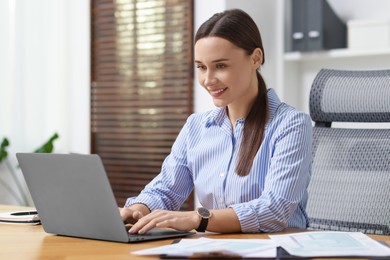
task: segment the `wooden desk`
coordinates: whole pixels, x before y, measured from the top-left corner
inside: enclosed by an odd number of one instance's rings
[[[100,241],[95,240],[74,238],[53,235],[45,233],[41,225],[24,225],[4,224],[0,223],[0,259],[94,259],[141,259],[145,260],[152,259],[160,259],[156,256],[141,256],[131,255],[130,252],[142,249],[166,245],[172,243],[171,239],[138,243],[130,244]],[[198,238],[202,236],[206,236],[212,238],[257,238],[264,239],[268,238],[268,234],[227,234],[221,235],[209,234],[193,235],[192,238]],[[4,212],[22,210],[28,210],[29,208],[24,207],[0,205],[0,212]],[[390,246],[390,236],[384,236],[372,235],[371,237],[378,240],[385,240]],[[298,232],[292,229],[282,233],[291,232]]]

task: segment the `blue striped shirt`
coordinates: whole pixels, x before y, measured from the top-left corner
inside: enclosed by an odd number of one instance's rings
[[[231,124],[226,112],[226,108],[216,108],[208,112],[196,113],[190,116],[183,127],[162,166],[161,173],[152,180],[137,197],[128,198],[125,207],[135,203],[142,203],[148,206],[150,210],[161,209],[178,210],[191,192],[195,188],[201,205],[209,209],[216,209],[233,208],[239,219],[242,232],[272,232],[279,231],[287,227],[306,228],[308,221],[305,209],[307,201],[307,188],[311,174],[311,161],[312,130],[311,121],[309,116],[281,102],[274,91],[269,88],[268,93],[270,117],[266,125],[264,139],[255,157],[250,173],[243,177],[236,175],[235,170],[244,123],[244,119],[237,120],[233,133]]]

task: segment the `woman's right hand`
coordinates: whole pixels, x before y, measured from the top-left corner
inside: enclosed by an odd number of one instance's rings
[[[120,214],[122,218],[123,221],[128,224],[132,224],[136,223],[139,219],[146,215],[150,213],[150,210],[143,204],[134,204],[130,206],[129,207],[119,208]]]

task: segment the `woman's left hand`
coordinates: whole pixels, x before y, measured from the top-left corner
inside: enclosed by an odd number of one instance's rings
[[[136,234],[143,234],[155,227],[160,228],[172,228],[177,230],[188,231],[195,229],[199,226],[200,222],[200,218],[195,211],[175,211],[159,210],[155,210],[149,214],[139,219],[132,227],[129,231],[129,233]]]

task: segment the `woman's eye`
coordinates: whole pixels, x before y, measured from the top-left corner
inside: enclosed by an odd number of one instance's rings
[[[197,69],[204,70],[206,69],[206,66],[198,64],[196,66]]]
[[[215,66],[219,69],[227,68],[226,67],[226,65],[224,64],[218,64]]]

